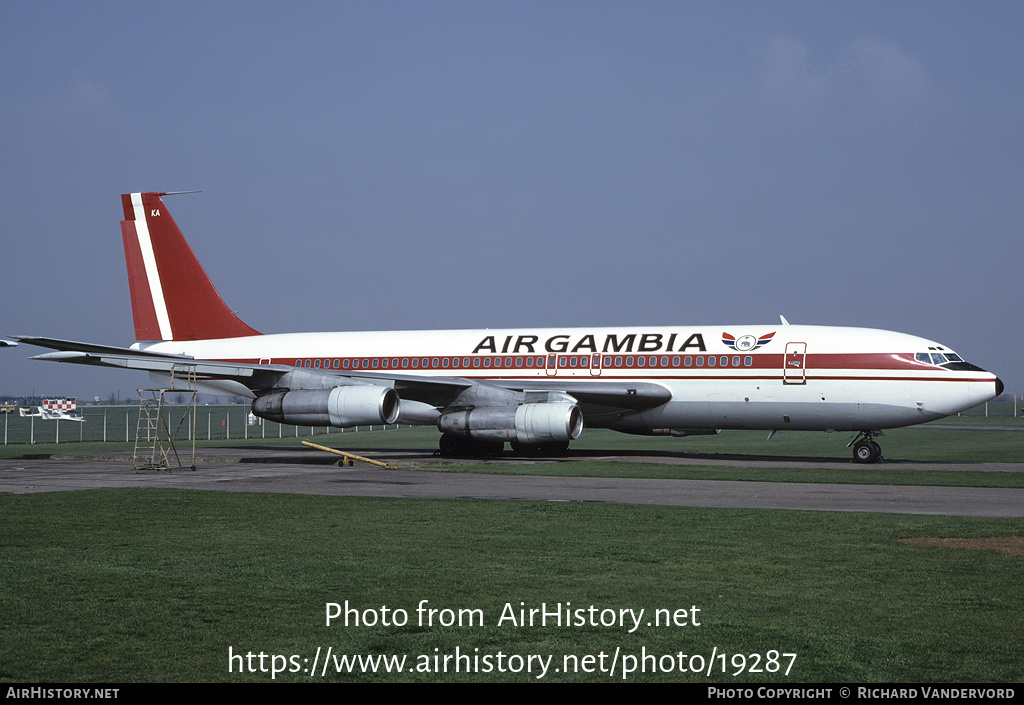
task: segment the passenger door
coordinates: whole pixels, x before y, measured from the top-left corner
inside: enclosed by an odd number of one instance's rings
[[[784,360],[783,380],[785,384],[794,384],[801,385],[806,383],[806,368],[805,364],[806,352],[806,343],[800,342],[791,342],[786,345]]]

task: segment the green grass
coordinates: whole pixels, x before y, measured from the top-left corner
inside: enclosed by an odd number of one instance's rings
[[[126,682],[141,681],[270,681],[270,673],[228,673],[228,650],[312,658],[318,647],[340,653],[406,655],[413,666],[420,654],[553,654],[558,667],[564,654],[678,654],[793,652],[798,656],[789,676],[751,675],[635,674],[630,680],[742,682],[1019,682],[1024,674],[1024,560],[982,550],[923,548],[899,543],[899,537],[1024,536],[1022,521],[848,513],[705,509],[601,504],[392,499],[117,489],[0,497],[0,681]],[[632,634],[619,627],[519,627],[495,624],[505,603],[538,608],[542,602],[617,609],[700,608],[700,626],[642,628]],[[347,601],[361,610],[405,609],[412,623],[403,627],[324,626],[325,603]],[[329,681],[534,680],[530,674],[328,674]],[[420,627],[414,610],[422,599],[437,608],[481,610],[483,626]],[[617,682],[622,675],[549,673],[545,680]],[[309,681],[304,673],[281,673],[276,680]]]
[[[886,466],[870,469],[855,465],[848,469],[694,466],[645,463],[605,462],[589,460],[578,461],[570,460],[556,463],[501,465],[492,463],[467,465],[435,465],[423,469],[437,472],[482,473],[488,474],[571,477],[591,477],[734,481],[921,486],[1024,488],[1024,472],[1006,472],[904,470]]]
[[[942,424],[991,424],[1024,426],[1024,410],[1020,401],[1008,400],[1010,401],[995,401],[977,406],[965,412],[931,423]]]
[[[6,445],[41,445],[56,444],[71,447],[82,442],[95,443],[105,442],[118,447],[134,442],[138,421],[139,408],[137,404],[116,406],[82,406],[77,410],[86,419],[85,423],[66,421],[44,421],[39,418],[21,417],[17,413],[0,415],[0,437],[6,438]],[[246,423],[250,410],[249,405],[199,405],[195,411],[195,433],[197,440],[243,440],[249,438],[295,438],[297,427],[271,422],[250,426]],[[188,411],[188,406],[166,405],[168,427],[177,434],[174,438],[187,438],[188,423],[181,423]],[[311,433],[309,427],[299,427],[298,435]],[[320,433],[326,433],[326,429],[316,429]]]
[[[633,436],[597,429],[587,429],[579,440],[572,444],[573,451],[631,451],[637,449],[656,453],[767,457],[777,458],[849,460],[851,455],[846,446],[853,433],[778,432],[770,442],[765,431],[723,431],[720,435],[679,438]],[[1021,427],[1022,431],[936,429],[926,426],[888,430],[880,441],[886,458],[893,461],[934,462],[1024,462],[1024,415],[1014,418],[1011,403],[991,403],[991,416],[983,416],[983,407],[937,422],[944,425],[997,426]],[[433,428],[403,428],[397,436],[372,432],[374,440],[366,441],[367,427],[342,433],[332,429],[287,426],[271,422],[247,427],[248,406],[242,405],[197,406],[195,432],[200,447],[229,445],[294,443],[304,437],[330,445],[357,447],[368,442],[379,447],[437,448],[438,432]],[[60,444],[56,443],[58,424],[3,414],[7,443],[0,446],[0,459],[54,453],[124,451],[133,448],[138,408],[127,406],[106,407],[82,406],[87,423],[60,422]],[[185,407],[171,407],[170,427],[177,428]],[[183,426],[180,438],[186,437]]]
[[[761,431],[727,431],[716,436],[681,438],[651,438],[631,436],[603,430],[587,430],[568,456],[552,462],[519,461],[507,463],[491,460],[468,464],[429,460],[423,469],[447,472],[536,475],[791,482],[1024,488],[1024,473],[979,470],[909,469],[898,464],[903,461],[916,463],[977,462],[1024,463],[1024,434],[1013,431],[919,428],[889,430],[881,440],[890,463],[862,465],[852,463],[845,446],[850,434],[827,434],[808,432],[779,433],[769,442]],[[421,427],[339,433],[318,429],[320,435],[301,435],[323,445],[386,457],[387,448],[432,450],[439,438],[436,429]],[[131,451],[132,444],[96,442],[0,446],[0,458]],[[743,461],[788,459],[802,463],[824,461],[821,467],[756,467],[752,465],[685,465],[651,462],[659,457],[674,458],[689,456]],[[273,433],[270,438],[226,439],[199,442],[198,447],[299,447],[298,439],[288,434],[279,439]],[[604,462],[599,459],[604,452],[636,458],[634,462]],[[508,450],[501,459],[515,458]],[[835,460],[845,465],[836,468]]]
[[[12,415],[0,415],[0,437],[6,436],[7,442],[0,446],[0,459],[60,453],[93,452],[120,452],[132,450],[138,424],[138,406],[96,407],[88,406],[81,409],[86,423],[45,421]],[[234,445],[241,443],[259,445],[279,445],[283,443],[296,443],[302,438],[340,437],[356,432],[365,433],[370,432],[366,426],[341,432],[336,429],[300,427],[269,422],[250,426],[245,423],[249,410],[248,405],[211,405],[197,407],[195,433],[198,447]],[[181,423],[185,407],[169,407],[168,425],[180,447],[191,446],[188,425]],[[427,429],[432,436],[429,447],[437,447],[437,429]]]
[[[717,510],[584,504],[297,497],[148,490],[103,490],[0,498],[0,681],[266,681],[270,674],[228,672],[228,650],[312,658],[318,646],[342,653],[405,655],[416,666],[416,656],[454,653],[552,655],[559,666],[563,655],[638,654],[762,653],[772,649],[798,654],[791,676],[714,674],[715,681],[1013,681],[1022,678],[1022,560],[984,551],[910,547],[895,541],[903,536],[1022,536],[1021,521],[757,510]],[[727,432],[715,437],[645,439],[590,429],[575,447],[584,458],[550,463],[492,462],[436,469],[532,474],[996,486],[1020,486],[1020,473],[906,470],[884,465],[834,469],[673,466],[648,462],[601,462],[586,455],[643,449],[638,458],[692,453],[733,458],[847,459],[844,434],[780,433],[769,443],[762,432]],[[494,624],[504,605],[539,607],[542,602],[617,609],[701,608],[701,627],[628,630],[601,627],[519,628]],[[886,454],[920,462],[984,455],[994,461],[1021,462],[1017,432],[904,428],[885,435]],[[422,598],[439,608],[481,610],[487,622],[473,627],[324,627],[324,603],[348,601],[361,609],[402,608],[412,614]],[[432,448],[438,438],[434,429],[407,429],[314,436],[327,445],[361,449]],[[391,675],[331,674],[327,680],[532,680],[528,674],[407,674]],[[98,450],[99,443],[7,447],[8,456]],[[632,674],[631,680],[698,680],[689,673]],[[545,679],[610,681],[608,674],[550,674]],[[271,438],[244,445],[294,445],[295,440]],[[309,680],[309,675],[285,672],[277,680]],[[239,446],[233,438],[200,445]]]
[[[814,432],[779,432],[768,442],[766,431],[722,431],[719,435],[678,438],[649,438],[629,436],[608,431],[590,429],[571,447],[575,450],[620,450],[639,449],[672,453],[768,458],[790,458],[801,460],[823,459],[849,461],[853,455],[846,446],[855,434],[847,432],[826,433]],[[878,441],[882,447],[885,458],[891,461],[926,462],[1024,462],[1024,432],[968,429],[939,429],[920,427],[889,429]]]

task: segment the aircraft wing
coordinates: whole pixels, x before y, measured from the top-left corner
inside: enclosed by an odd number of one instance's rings
[[[356,370],[336,370],[297,368],[285,365],[240,363],[198,359],[186,355],[141,351],[136,349],[33,336],[14,336],[21,342],[53,349],[57,351],[34,356],[30,359],[137,370],[178,376],[183,378],[186,373],[194,373],[198,381],[219,381],[228,380],[240,383],[255,395],[280,387],[311,389],[327,389],[337,386],[357,384],[379,384],[383,386],[392,386],[405,397],[420,400],[452,398],[464,389],[474,386],[475,382],[463,378],[447,377],[427,377]]]
[[[671,391],[657,383],[581,380],[472,380],[460,377],[407,375],[385,372],[299,368],[285,365],[240,363],[197,359],[185,355],[149,352],[129,348],[34,336],[14,336],[18,341],[56,351],[35,356],[31,359],[119,368],[182,376],[187,372],[193,372],[198,382],[231,380],[242,385],[256,396],[280,388],[303,389],[328,389],[338,386],[374,384],[393,387],[402,398],[425,403],[438,408],[445,407],[465,391],[473,387],[512,392],[561,392],[574,397],[590,413],[634,412],[655,407],[671,400]]]

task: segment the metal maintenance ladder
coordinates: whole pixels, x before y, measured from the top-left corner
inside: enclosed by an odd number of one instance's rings
[[[172,388],[139,389],[140,401],[135,445],[131,465],[137,473],[142,470],[169,470],[173,468],[189,467],[195,471],[195,434],[197,390],[195,365],[175,365],[171,369]],[[185,394],[189,396],[186,405],[172,405],[172,409],[183,410],[173,431],[171,431],[172,413],[164,402],[167,393]],[[191,459],[184,463],[175,445],[175,438],[191,443]],[[184,381],[187,390],[175,389],[177,380]],[[187,434],[185,439],[179,438],[183,429]]]

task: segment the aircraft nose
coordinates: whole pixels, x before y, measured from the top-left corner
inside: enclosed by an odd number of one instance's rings
[[[997,377],[995,380],[995,391],[996,397],[1000,396],[1004,390],[1004,385],[1000,378]]]

